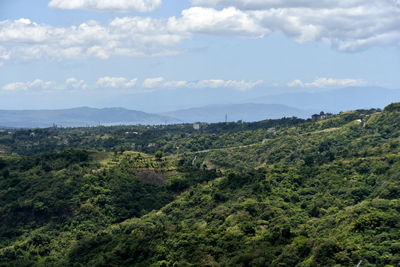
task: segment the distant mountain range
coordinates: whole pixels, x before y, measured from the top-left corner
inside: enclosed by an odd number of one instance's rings
[[[0,125],[4,127],[23,127],[27,128],[42,127],[49,127],[55,124],[64,127],[93,126],[101,125],[142,124],[152,125],[157,124],[169,124],[181,122],[179,120],[167,116],[147,113],[139,111],[131,110],[120,108],[108,108],[100,109],[84,107],[79,108],[58,110],[0,110]]]
[[[300,93],[288,93],[276,95],[271,95],[249,99],[249,101],[257,103],[272,104],[277,103],[301,109],[308,109],[328,111],[337,113],[338,112],[348,110],[378,108],[382,108],[391,103],[400,101],[400,89],[390,89],[378,87],[348,87],[350,88],[345,88],[327,91],[323,91],[312,93],[298,92]]]
[[[382,108],[391,103],[400,101],[400,89],[390,89],[379,87],[352,87],[332,89],[322,88],[309,88],[265,87],[259,86],[251,90],[245,91],[234,90],[230,88],[210,89],[194,89],[180,88],[168,90],[158,90],[154,92],[131,94],[110,97],[102,96],[94,96],[89,99],[91,100],[83,99],[81,105],[90,105],[98,107],[111,107],[115,106],[138,110],[157,114],[177,110],[190,109],[196,107],[202,107],[210,105],[245,104],[246,103],[279,104],[304,110],[309,109],[323,111],[335,112],[365,108]],[[69,100],[75,103],[80,103],[75,100]],[[43,103],[39,98],[36,102]],[[2,102],[5,100],[0,100],[0,107]],[[105,99],[97,99],[103,97]]]
[[[303,110],[283,105],[275,104],[267,104],[248,103],[244,104],[216,105],[210,105],[202,107],[186,109],[163,113],[162,115],[173,117],[185,122],[224,122],[226,117],[228,121],[236,121],[240,120],[249,122],[254,121],[258,121],[266,119],[276,119],[284,117],[293,117],[306,118],[311,116],[316,111],[308,110]]]
[[[84,107],[79,108],[56,110],[0,110],[0,125],[3,127],[19,127],[24,128],[49,127],[56,125],[66,127],[95,126],[100,125],[135,125],[139,124],[148,125],[200,122],[220,122],[225,121],[225,115],[229,121],[257,121],[267,119],[274,119],[294,116],[304,118],[311,116],[312,112],[277,104],[255,104],[249,103],[247,104],[217,105],[212,105],[196,108],[180,110],[159,114],[153,114],[121,108],[108,108],[100,109]]]
[[[400,102],[400,90],[396,90],[376,87],[352,87],[326,91],[311,93],[302,92],[296,93],[288,93],[255,97],[246,100],[242,95],[242,99],[231,99],[231,104],[226,104],[229,100],[229,93],[228,100],[215,99],[210,96],[208,103],[219,100],[224,104],[203,105],[188,101],[185,105],[199,106],[195,108],[188,108],[159,113],[155,107],[155,113],[149,113],[121,108],[107,108],[101,109],[85,107],[59,110],[0,110],[0,127],[24,127],[28,128],[39,127],[49,127],[54,124],[66,127],[108,125],[128,125],[141,124],[146,125],[203,122],[224,122],[226,114],[228,121],[254,121],[296,116],[302,118],[309,118],[311,114],[323,111],[337,113],[345,110],[381,108],[393,102]],[[160,101],[158,111],[166,103],[181,103],[179,98],[173,99],[165,97],[162,104]],[[148,104],[147,110],[153,110],[149,107],[155,104],[151,99],[147,99],[141,105]],[[122,104],[129,99],[121,99]],[[130,105],[135,105],[133,101]]]

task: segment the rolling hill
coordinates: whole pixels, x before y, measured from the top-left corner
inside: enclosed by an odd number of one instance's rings
[[[226,123],[203,125],[204,129],[195,130],[189,125],[180,125],[144,127],[154,139],[143,139],[143,144],[150,143],[159,150],[152,155],[111,147],[109,151],[94,151],[89,145],[96,147],[98,140],[125,136],[126,128],[114,127],[98,127],[72,130],[81,132],[81,140],[93,139],[85,149],[75,149],[24,156],[14,155],[0,158],[0,266],[309,266],[396,266],[400,261],[400,248],[398,240],[400,233],[400,142],[400,103],[388,105],[383,111],[377,109],[348,111],[329,118],[316,121],[295,119],[259,123]],[[22,130],[4,134],[2,141],[18,140],[23,148],[37,142],[28,133],[58,140],[60,132],[72,129]]]

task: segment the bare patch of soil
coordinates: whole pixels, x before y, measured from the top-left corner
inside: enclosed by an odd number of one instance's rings
[[[160,173],[154,172],[156,171],[146,170],[139,170],[135,172],[139,180],[146,183],[161,185],[166,183],[167,179],[167,177]]]

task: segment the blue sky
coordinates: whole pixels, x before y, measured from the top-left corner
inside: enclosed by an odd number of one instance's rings
[[[352,86],[377,86],[391,88],[400,88],[400,5],[398,0],[334,0],[330,1],[292,0],[196,0],[192,1],[176,0],[0,0],[0,109],[43,108],[62,108],[86,105],[91,106],[122,106],[130,108],[146,109],[144,101],[148,101],[148,111],[162,111],[204,103],[222,102],[225,95],[233,95],[244,100],[263,95],[291,92],[314,92]],[[152,99],[161,95],[173,95],[176,102],[163,106],[151,104]],[[190,91],[198,98],[204,97],[204,102],[188,101],[187,95]],[[133,101],[126,103],[128,99],[140,99],[141,103]]]

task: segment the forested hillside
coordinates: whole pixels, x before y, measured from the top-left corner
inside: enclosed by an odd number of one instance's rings
[[[159,150],[165,153],[172,154],[196,151],[244,143],[249,144],[258,142],[271,135],[271,131],[265,129],[295,125],[306,121],[298,118],[285,118],[277,120],[268,120],[250,123],[246,122],[208,124],[204,123],[198,124],[199,129],[194,129],[194,124],[161,125],[151,126],[130,126],[67,128],[60,128],[56,127],[41,129],[14,129],[0,130],[0,144],[10,153],[21,155],[32,155],[47,152],[57,152],[72,148],[78,148],[93,149],[103,151],[114,151],[129,150],[147,153],[154,153]]]
[[[353,266],[398,266],[400,262],[400,104],[393,104],[382,110],[362,110],[345,112],[326,119],[313,121],[292,118],[251,123],[241,123],[162,126],[71,128],[57,128],[25,130],[8,130],[0,133],[0,143],[8,156],[0,158],[0,266]]]
[[[0,159],[0,248],[0,266],[31,266],[36,263],[40,265],[57,264],[63,259],[68,248],[77,241],[106,227],[129,218],[142,216],[153,210],[160,209],[175,198],[180,193],[193,185],[211,180],[217,177],[216,172],[176,166],[172,161],[135,152],[117,153],[103,153],[81,150],[70,150],[60,153],[52,153],[35,156]]]

